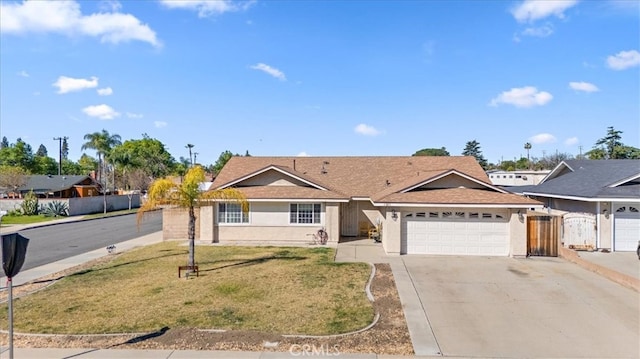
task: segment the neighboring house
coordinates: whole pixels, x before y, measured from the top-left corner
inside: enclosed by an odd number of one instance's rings
[[[25,185],[20,187],[18,190],[22,197],[28,192],[33,191],[38,197],[47,198],[64,198],[87,197],[96,196],[100,194],[99,190],[99,186],[91,177],[84,175],[32,175],[27,177],[27,181]]]
[[[519,170],[511,171],[493,170],[487,172],[487,173],[492,184],[499,186],[513,186],[536,185],[540,183],[551,171],[547,170]]]
[[[527,255],[526,210],[543,207],[540,202],[511,193],[493,185],[475,158],[458,156],[446,157],[238,157],[230,159],[213,183],[213,189],[233,187],[243,191],[250,204],[248,213],[242,212],[239,205],[231,203],[219,203],[214,207],[204,207],[200,209],[197,227],[198,239],[224,244],[293,244],[310,243],[312,234],[324,227],[329,237],[329,244],[336,244],[340,238],[366,236],[369,228],[376,227],[380,230],[384,250],[390,254],[431,254],[523,256]],[[166,211],[163,223],[165,239],[182,238],[186,235],[186,216],[171,215],[172,211]]]
[[[550,211],[565,213],[564,229],[565,235],[576,231],[575,236],[585,238],[577,243],[617,251],[635,251],[640,237],[640,160],[567,160],[562,162],[537,186],[518,188],[518,192],[543,202]],[[577,244],[569,237],[564,244]],[[577,222],[579,214],[584,217]],[[571,228],[574,220],[576,224],[574,229]]]

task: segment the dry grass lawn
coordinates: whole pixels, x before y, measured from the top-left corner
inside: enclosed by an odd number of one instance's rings
[[[200,271],[199,277],[178,278],[177,267],[186,264],[187,248],[183,242],[166,242],[117,255],[110,261],[68,276],[52,286],[14,301],[14,327],[17,332],[32,333],[74,333],[78,334],[99,333],[147,332],[164,327],[241,330],[252,330],[274,333],[319,335],[342,333],[359,329],[372,322],[374,314],[373,307],[367,300],[364,288],[371,271],[368,265],[359,263],[334,263],[335,249],[323,247],[305,248],[196,246],[196,258]],[[0,311],[0,320],[6,322],[7,310],[5,305]]]

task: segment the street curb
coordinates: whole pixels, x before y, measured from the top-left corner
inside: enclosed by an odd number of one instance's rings
[[[574,250],[562,247],[560,247],[559,256],[590,271],[598,274],[614,282],[640,293],[640,280],[594,263],[581,258],[578,252]]]

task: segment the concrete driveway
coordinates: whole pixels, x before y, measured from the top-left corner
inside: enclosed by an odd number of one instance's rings
[[[444,356],[521,358],[530,357],[563,358],[640,358],[640,297],[638,293],[562,259],[545,257],[522,259],[493,257],[416,256],[402,256],[402,260],[417,292],[440,351]]]

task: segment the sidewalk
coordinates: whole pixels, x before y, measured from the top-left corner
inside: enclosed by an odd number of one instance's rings
[[[312,348],[305,352],[302,348],[295,347],[289,352],[251,352],[229,351],[206,351],[184,350],[129,350],[107,349],[42,349],[14,348],[14,358],[19,359],[68,359],[72,358],[85,359],[219,359],[270,359],[293,358],[319,358],[356,359],[395,359],[418,358],[443,358],[439,356],[400,356],[376,354],[358,354],[327,352],[312,352]],[[9,358],[9,351],[0,352],[0,358]]]

